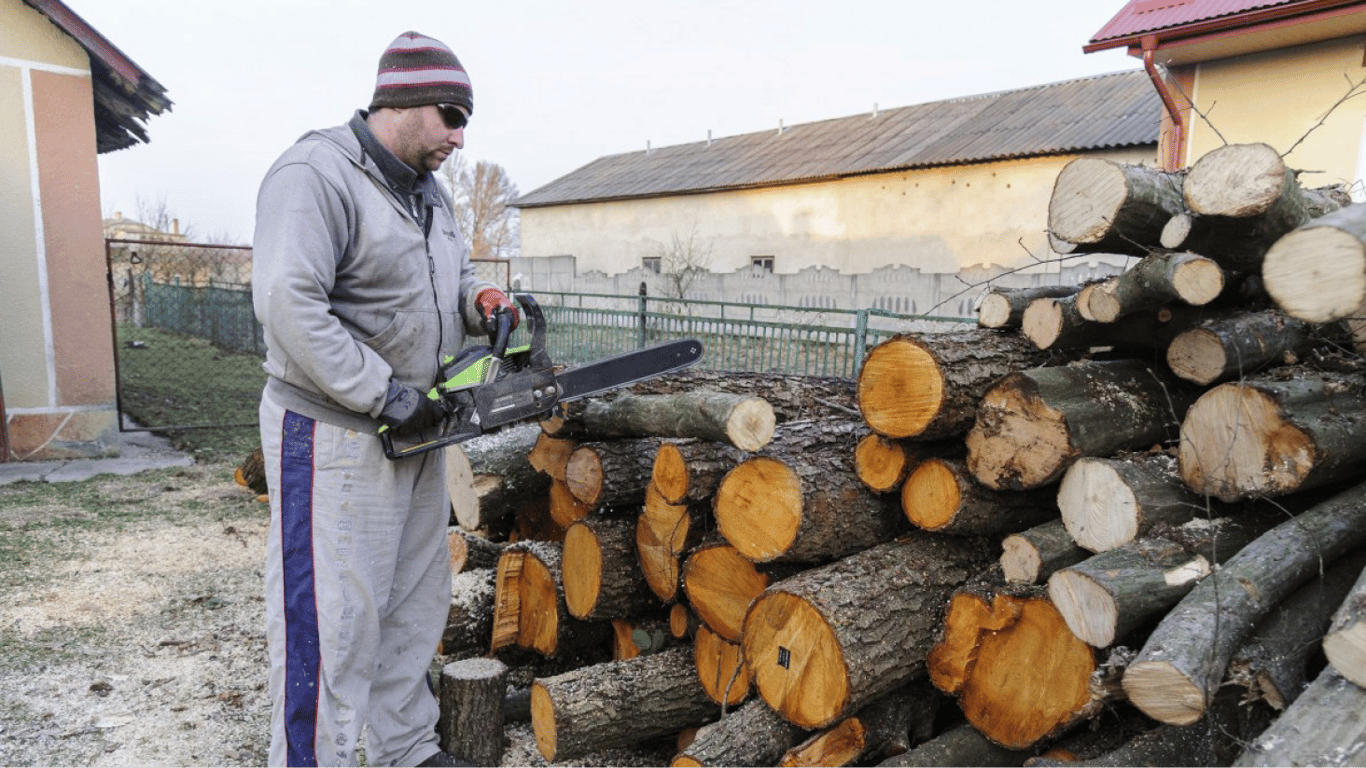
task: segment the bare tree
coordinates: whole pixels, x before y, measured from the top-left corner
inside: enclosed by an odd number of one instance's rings
[[[440,179],[446,184],[454,200],[456,217],[462,232],[470,246],[472,258],[506,258],[516,254],[519,242],[518,213],[510,204],[520,194],[501,165],[480,160],[471,169],[460,154],[454,154],[441,168]]]
[[[669,298],[684,299],[699,276],[708,272],[712,258],[713,244],[700,238],[695,223],[686,234],[674,230],[669,243],[658,245],[653,254],[659,261],[660,273],[665,282],[664,293]]]
[[[140,193],[136,198],[137,216],[139,222],[163,234],[176,234],[181,235],[187,240],[193,240],[194,228],[189,223],[182,227],[178,217],[171,209],[163,192],[153,201],[146,199]]]

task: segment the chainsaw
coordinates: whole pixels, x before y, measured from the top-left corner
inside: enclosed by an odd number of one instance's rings
[[[529,294],[513,295],[522,308],[531,341],[526,345],[509,348],[513,317],[511,307],[500,308],[486,324],[492,344],[466,348],[457,355],[442,361],[438,381],[426,396],[439,401],[447,414],[436,438],[400,446],[387,426],[381,428],[380,435],[387,458],[397,460],[485,435],[519,421],[550,416],[562,403],[581,399],[681,370],[701,360],[704,349],[700,340],[688,339],[666,342],[555,372],[545,348],[546,328],[541,308]]]

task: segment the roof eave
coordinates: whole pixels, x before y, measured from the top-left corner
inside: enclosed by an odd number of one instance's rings
[[[1093,40],[1082,46],[1083,53],[1090,53],[1123,47],[1128,48],[1130,55],[1141,56],[1144,38],[1153,37],[1162,45],[1180,41],[1184,42],[1220,34],[1236,33],[1251,28],[1269,24],[1308,20],[1325,13],[1351,11],[1351,6],[1359,5],[1358,0],[1315,0],[1302,4],[1250,10],[1227,16],[1187,23],[1164,28],[1145,30],[1100,41]]]

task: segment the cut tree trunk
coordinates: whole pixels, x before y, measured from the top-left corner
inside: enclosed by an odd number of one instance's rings
[[[745,457],[745,453],[727,444],[702,441],[669,441],[661,444],[655,455],[651,481],[663,500],[671,504],[697,503],[710,501],[725,474]]]
[[[720,533],[745,557],[756,562],[826,562],[890,539],[907,526],[894,500],[869,491],[858,479],[852,465],[858,425],[847,423],[786,424],[780,441],[776,440],[764,454],[742,461],[726,475],[715,495],[715,516]]]
[[[978,310],[978,325],[983,328],[1003,330],[1019,328],[1022,323],[1024,311],[1033,300],[1041,298],[1060,298],[1078,293],[1078,286],[1041,286],[1032,288],[1019,288],[1015,289],[994,287],[984,296]]]
[[[986,390],[1005,374],[1046,364],[1049,357],[1017,334],[977,329],[939,334],[899,335],[877,345],[866,358],[858,378],[858,406],[869,427],[886,437],[931,440],[959,435],[970,428],[978,403]]]
[[[1137,454],[1117,458],[1081,457],[1067,469],[1058,488],[1057,501],[1063,523],[1073,540],[1080,546],[1092,552],[1103,552],[1127,544],[1142,536],[1159,524],[1180,525],[1198,516],[1208,516],[1211,510],[1207,500],[1184,485],[1177,470],[1175,459],[1165,453]]]
[[[1366,204],[1354,204],[1311,221],[1277,241],[1267,254],[1262,273],[1266,289],[1278,306],[1290,316],[1315,323],[1346,319],[1359,352],[1366,348],[1366,267]]]
[[[1350,591],[1342,600],[1323,641],[1323,648],[1329,662],[1347,679],[1360,686],[1366,687],[1366,571],[1359,571],[1359,577]]]
[[[724,766],[773,766],[793,744],[802,737],[803,731],[785,720],[761,699],[754,699],[716,722],[706,725],[699,729],[691,743],[674,758],[671,765],[678,767]]]
[[[638,616],[659,605],[639,567],[635,539],[636,519],[581,519],[568,529],[563,546],[563,589],[567,608],[573,617],[584,620],[625,619]]]
[[[1184,172],[1169,172],[1145,166],[1123,164],[1099,158],[1079,158],[1066,165],[1056,179],[1048,207],[1048,230],[1060,239],[1080,246],[1079,251],[1087,252],[1144,253],[1151,244],[1157,242],[1168,219],[1186,208],[1181,197]]]
[[[768,587],[772,580],[770,575],[757,569],[753,562],[743,556],[732,546],[724,542],[717,541],[701,545],[689,554],[683,566],[682,583],[690,604],[704,623],[719,636],[732,643],[739,642],[745,615],[751,603]]]
[[[1358,476],[1366,459],[1366,440],[1361,440],[1360,425],[1366,417],[1366,376],[1359,374],[1339,374],[1287,367],[1236,382],[1228,382],[1207,391],[1187,412],[1180,428],[1179,463],[1182,479],[1193,491],[1230,501],[1260,496],[1279,496]]]
[[[1031,750],[1020,750],[1008,749],[990,741],[969,724],[961,724],[920,745],[908,752],[885,760],[877,765],[892,768],[937,768],[941,766],[996,766],[1004,768],[1020,766],[1035,753]]]
[[[776,417],[772,406],[760,397],[714,391],[698,390],[670,394],[642,395],[623,393],[610,400],[602,398],[589,399],[581,409],[576,409],[572,422],[560,426],[558,433],[599,441],[610,438],[652,437],[693,438],[726,443],[747,451],[760,450],[772,437]]]
[[[1150,254],[1118,276],[1108,289],[1089,293],[1086,308],[1091,319],[1104,323],[1112,323],[1122,317],[1144,310],[1150,310],[1177,301],[1193,306],[1205,305],[1217,298],[1224,290],[1226,281],[1223,269],[1211,259],[1191,253],[1159,251]]]
[[[452,573],[460,573],[469,570],[494,568],[505,544],[492,541],[458,527],[449,527],[448,535]]]
[[[713,720],[719,711],[696,680],[690,649],[678,648],[655,654],[590,666],[535,681],[532,686],[532,724],[539,750],[546,761],[561,762],[604,749],[629,746]]]
[[[1338,324],[1318,325],[1288,317],[1278,310],[1239,312],[1227,316],[1207,319],[1179,334],[1166,349],[1167,364],[1175,374],[1198,385],[1205,386],[1256,373],[1266,367],[1294,363],[1311,350],[1346,340],[1346,329]]]
[[[919,464],[901,488],[901,508],[907,519],[915,526],[932,532],[956,535],[979,535],[1018,532],[1060,515],[1053,493],[1046,491],[1003,492],[984,487],[973,478],[964,461],[957,459],[929,458]]]
[[[860,440],[855,450],[854,461],[855,471],[860,481],[870,490],[876,493],[889,493],[899,489],[916,462],[907,448],[902,442],[872,432]]]
[[[729,707],[738,705],[750,697],[752,685],[751,675],[745,663],[740,645],[726,640],[710,630],[705,624],[697,629],[694,640],[694,659],[697,678],[709,698],[716,703]]]
[[[671,603],[678,597],[682,561],[691,550],[701,543],[708,521],[706,510],[699,505],[667,503],[653,484],[647,491],[645,506],[637,519],[636,534],[636,546],[639,565],[648,585],[657,598],[665,603]]]
[[[450,663],[442,666],[440,690],[440,715],[437,726],[441,748],[446,752],[457,755],[475,765],[500,765],[505,744],[504,727],[504,712],[507,689],[508,668],[502,661],[489,658],[471,658]]]
[[[927,683],[920,681],[888,694],[791,749],[777,762],[777,766],[842,766],[854,764],[865,765],[905,753],[931,736],[940,701],[938,693]]]
[[[972,574],[978,572],[994,559],[994,546],[981,539],[915,535],[858,552],[832,564],[802,572],[771,585],[753,604],[746,618],[742,638],[745,659],[761,697],[786,718],[804,728],[823,728],[888,692],[925,675],[924,657],[940,631],[942,606],[954,589]]]
[[[444,448],[446,468],[445,481],[451,499],[455,522],[468,531],[508,528],[508,519],[516,509],[548,492],[549,478],[530,463],[529,456],[539,438],[539,430],[533,425],[522,425]]]
[[[1114,696],[1092,688],[1092,678],[1098,667],[1095,650],[1074,636],[1040,587],[1003,584],[987,578],[970,581],[955,591],[948,606],[942,640],[927,653],[930,681],[945,694],[955,696],[968,721],[987,738],[1010,749],[1023,749],[1060,734],[1080,722],[1095,717]]]
[[[1357,766],[1366,762],[1366,719],[1360,716],[1366,709],[1366,690],[1343,677],[1332,665],[1327,665],[1299,697],[1276,721],[1251,743],[1235,762],[1234,766]]]
[[[1001,568],[1007,582],[1018,584],[1034,584],[1042,582],[1059,569],[1081,561],[1090,556],[1090,552],[1077,545],[1060,518],[1051,520],[1024,531],[1006,536],[1002,541]]]
[[[1091,347],[1117,347],[1149,350],[1165,348],[1175,337],[1205,316],[1205,311],[1195,307],[1172,305],[1139,311],[1109,323],[1086,319],[1079,307],[1079,296],[1060,299],[1038,299],[1026,311],[1021,333],[1040,350],[1079,350]]]
[[[653,469],[656,452],[660,444],[659,438],[637,438],[581,443],[571,455],[565,467],[565,482],[574,497],[593,510],[606,509],[630,510],[634,515],[643,502]]]
[[[1232,557],[1237,551],[1270,528],[1274,522],[1269,515],[1246,514],[1235,518],[1197,519],[1101,553],[1054,573],[1048,580],[1048,595],[1074,635],[1096,648],[1104,648],[1124,640],[1132,630],[1160,616],[1183,597],[1218,564]]]
[[[1130,700],[1153,719],[1176,725],[1189,724],[1203,716],[1215,690],[1225,676],[1229,660],[1247,638],[1257,623],[1279,602],[1331,562],[1366,541],[1366,483],[1343,492],[1270,530],[1229,559],[1218,571],[1202,581],[1163,618],[1124,677],[1123,684]]]
[[[1219,216],[1200,216],[1188,211],[1173,216],[1164,227],[1160,239],[1161,246],[1171,250],[1183,250],[1198,253],[1218,253],[1231,247],[1230,238],[1241,238],[1247,227],[1246,223]],[[1309,190],[1305,197],[1309,219],[1314,219],[1351,204],[1350,192],[1342,184]],[[1256,247],[1260,246],[1263,255],[1272,243],[1263,241],[1259,243],[1241,244],[1244,251],[1252,250],[1255,258]]]
[[[562,545],[548,542],[524,541],[509,545],[500,557],[497,569],[491,650],[495,652],[510,646],[525,648],[549,658],[567,654],[584,645],[605,640],[608,630],[606,624],[578,621],[569,613],[562,587]]]
[[[455,575],[446,625],[443,631],[440,651],[442,655],[456,659],[484,655],[489,652],[493,622],[496,588],[496,572],[494,568],[488,568],[461,572]]]
[[[555,480],[563,481],[565,477],[564,471],[569,458],[577,447],[579,441],[568,438],[558,438],[543,432],[537,439],[531,450],[527,453],[527,462],[538,472],[544,474]]]
[[[1008,375],[985,393],[974,425],[967,437],[968,467],[978,481],[993,489],[1026,490],[1056,482],[1074,461],[1083,456],[1107,456],[1122,450],[1147,447],[1173,438],[1172,421],[1183,414],[1198,392],[1165,371],[1135,360],[1117,360],[1029,370]]]
[[[565,531],[576,522],[586,518],[593,513],[594,508],[576,497],[565,479],[551,479],[549,498],[550,516],[554,524]]]
[[[1276,149],[1262,143],[1225,145],[1202,156],[1186,173],[1183,188],[1187,208],[1213,230],[1200,245],[1207,247],[1198,251],[1237,271],[1258,271],[1269,248],[1282,237],[1307,221],[1341,207],[1344,199],[1339,192],[1302,189],[1298,184],[1296,171],[1288,167]]]

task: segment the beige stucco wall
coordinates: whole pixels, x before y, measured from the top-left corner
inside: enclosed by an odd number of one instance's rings
[[[40,459],[104,453],[116,446],[117,420],[109,318],[104,274],[90,61],[84,49],[43,16],[18,0],[0,0],[0,105],[0,207],[5,226],[0,229],[0,311],[6,331],[0,335],[0,370],[11,450],[16,458]]]
[[[882,267],[902,265],[928,273],[954,273],[979,264],[1022,268],[1030,263],[1030,253],[1047,260],[1051,255],[1045,235],[1048,202],[1057,173],[1075,156],[1056,156],[855,177],[833,181],[762,189],[528,209],[521,212],[521,256],[526,257],[574,255],[579,273],[597,270],[614,275],[640,266],[643,257],[655,255],[678,235],[685,238],[692,234],[711,247],[710,272],[731,272],[749,266],[751,256],[773,255],[775,273],[790,274],[819,265],[847,274],[866,274]],[[1153,148],[1097,153],[1120,162],[1154,162]]]
[[[1350,83],[1360,83],[1366,76],[1363,58],[1366,53],[1366,40],[1358,36],[1205,63],[1195,66],[1192,97],[1198,110],[1207,117],[1191,117],[1185,162],[1187,167],[1211,150],[1228,143],[1264,142],[1284,153],[1309,134],[1285,159],[1291,167],[1302,170],[1301,184],[1312,187],[1357,181],[1363,177],[1363,124],[1366,120],[1366,94],[1333,106],[1348,93]],[[1314,128],[1327,115],[1327,121]]]

